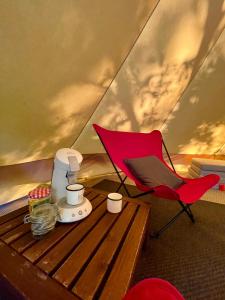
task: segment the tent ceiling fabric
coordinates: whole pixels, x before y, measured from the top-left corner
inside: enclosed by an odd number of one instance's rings
[[[225,155],[225,84],[225,0],[130,0],[112,1],[108,0],[14,1],[2,1],[0,12],[0,95],[1,101],[0,134],[1,204],[23,195],[40,181],[50,181],[52,166],[52,159],[44,160],[53,157],[58,148],[72,146],[86,155],[81,174],[82,178],[113,172],[105,154],[96,154],[104,151],[92,127],[94,122],[110,129],[147,132],[156,129],[162,130],[171,153],[185,153],[185,155],[174,155],[179,165],[186,159],[189,164],[192,156],[187,154],[216,154]]]
[[[163,128],[164,135],[168,148],[172,148],[175,153],[197,153],[218,154],[222,154],[222,150],[225,140],[225,84],[222,84],[223,78],[225,78],[225,29],[222,34],[197,74],[177,104]],[[172,143],[177,140],[176,144]]]
[[[58,148],[71,146],[90,117],[118,69],[125,58],[146,21],[157,3],[157,0],[131,0],[111,1],[100,0],[91,2],[86,0],[82,1],[65,0],[47,1],[5,1],[1,2],[0,19],[0,63],[1,75],[0,79],[1,115],[0,121],[1,131],[0,165],[7,165],[53,157]]]
[[[225,50],[224,38],[222,33],[225,25],[225,1],[218,0],[212,1],[181,0],[177,1],[161,0],[128,57],[93,115],[73,146],[84,153],[95,153],[104,151],[92,129],[92,124],[97,123],[109,129],[146,132],[155,129],[159,129],[164,131],[170,150],[175,153],[200,153],[211,154],[224,144],[225,88],[223,83],[225,58],[223,54]],[[208,146],[201,144],[204,138]],[[217,133],[212,133],[216,127]],[[194,143],[197,147],[192,147]]]
[[[174,0],[135,0],[109,1],[99,0],[95,2],[66,0],[46,1],[42,0],[38,2],[16,1],[6,1],[1,4],[0,17],[0,60],[1,75],[0,79],[1,115],[0,122],[1,130],[0,165],[9,165],[53,157],[56,150],[61,147],[69,147],[75,142],[73,146],[83,153],[96,153],[104,151],[91,125],[95,122],[110,129],[147,132],[153,129],[162,130],[171,151],[175,153],[213,153],[224,154],[225,105],[224,105],[225,92],[223,83],[225,70],[224,28],[225,24],[225,0]],[[142,33],[143,26],[148,21]]]

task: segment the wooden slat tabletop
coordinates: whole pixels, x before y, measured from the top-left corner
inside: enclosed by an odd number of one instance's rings
[[[29,224],[23,224],[23,217],[28,211],[27,207],[10,213],[0,218],[0,288],[9,299],[81,299],[107,299],[120,300],[128,289],[149,221],[150,206],[138,200],[123,197],[123,211],[118,214],[109,214],[106,209],[106,201],[107,193],[94,189],[88,188],[85,195],[92,203],[93,211],[87,218],[75,223],[65,224],[57,224],[56,228],[41,240],[35,240],[31,233]],[[40,291],[41,295],[36,291]]]

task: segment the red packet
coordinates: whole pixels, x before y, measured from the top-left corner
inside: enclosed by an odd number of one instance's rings
[[[220,192],[221,191],[225,191],[225,184],[220,184],[219,187]]]

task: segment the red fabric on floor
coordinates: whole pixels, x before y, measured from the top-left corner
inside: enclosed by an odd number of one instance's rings
[[[140,282],[131,288],[128,292],[123,299],[124,300],[185,300],[178,290],[171,284],[167,281],[157,278],[153,278],[149,279],[146,279]]]

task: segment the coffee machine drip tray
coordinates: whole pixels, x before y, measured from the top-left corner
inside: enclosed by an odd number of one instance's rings
[[[62,198],[57,204],[58,208],[58,221],[62,223],[68,223],[78,221],[88,216],[92,210],[92,206],[90,202],[87,198],[83,197],[83,198],[82,202],[76,205],[71,205],[67,203],[67,199],[66,198]]]

